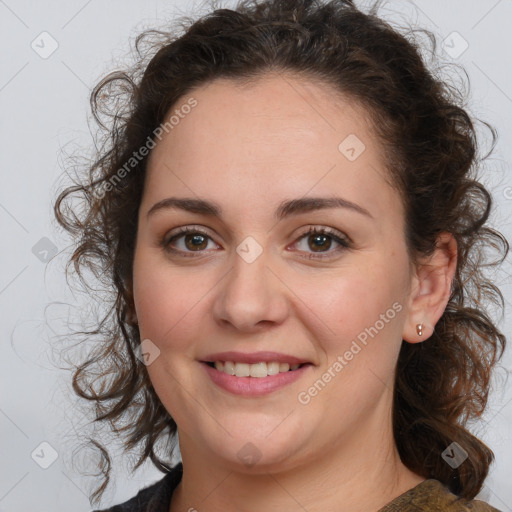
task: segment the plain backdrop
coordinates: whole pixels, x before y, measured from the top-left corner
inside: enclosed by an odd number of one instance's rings
[[[72,394],[70,373],[58,367],[60,347],[66,346],[66,323],[79,313],[87,319],[87,304],[67,287],[63,271],[70,241],[55,227],[51,207],[62,174],[69,164],[66,155],[88,154],[92,143],[88,125],[90,88],[106,73],[129,56],[130,43],[142,29],[160,25],[175,14],[197,14],[201,5],[192,2],[155,0],[66,0],[41,2],[18,0],[0,0],[0,70],[1,154],[0,219],[2,246],[0,272],[0,327],[2,335],[0,426],[1,437],[0,512],[19,512],[28,510],[62,512],[92,510],[87,496],[99,481],[83,472],[93,455],[76,449],[92,431],[80,401]],[[464,66],[471,80],[470,113],[491,123],[499,133],[498,145],[487,163],[485,181],[494,195],[493,225],[511,239],[512,188],[511,163],[512,157],[512,30],[512,2],[508,0],[419,0],[413,1],[391,1],[381,10],[383,17],[395,23],[406,22],[433,30],[443,42],[445,57]],[[503,370],[494,381],[486,416],[471,429],[492,448],[497,458],[480,496],[502,511],[512,511],[512,390]],[[114,484],[104,496],[102,507],[126,500],[143,487],[163,476],[148,464],[132,476],[126,471],[130,457],[114,460]],[[510,260],[493,277],[501,287],[507,301],[504,319],[499,321],[503,332],[509,334],[511,309]],[[512,368],[512,356],[510,347],[501,363],[504,368]]]

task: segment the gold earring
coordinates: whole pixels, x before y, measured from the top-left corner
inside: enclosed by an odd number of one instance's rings
[[[417,332],[418,336],[422,336],[422,332],[423,326],[420,322],[420,324],[417,324],[416,327]]]

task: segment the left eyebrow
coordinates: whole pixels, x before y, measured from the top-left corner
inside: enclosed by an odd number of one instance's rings
[[[335,208],[342,208],[349,209],[363,215],[373,219],[373,217],[368,210],[357,204],[343,198],[334,196],[325,198],[321,197],[316,197],[302,198],[284,201],[277,208],[274,215],[276,220],[281,220],[287,216],[296,215],[316,210]],[[206,215],[219,218],[222,216],[222,210],[220,206],[213,202],[201,199],[191,198],[187,198],[170,197],[160,201],[153,205],[147,213],[147,217],[163,209],[181,209],[193,213]]]
[[[280,220],[288,216],[316,210],[332,208],[342,208],[349,209],[373,219],[373,217],[368,210],[357,204],[340,197],[333,196],[326,198],[319,197],[301,198],[282,202],[277,209],[275,213],[276,220]]]

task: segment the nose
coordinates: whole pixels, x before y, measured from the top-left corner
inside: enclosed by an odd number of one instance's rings
[[[272,270],[269,265],[270,262],[265,250],[257,259],[249,263],[235,253],[233,267],[219,284],[213,307],[214,319],[225,327],[229,326],[233,329],[248,332],[257,332],[265,328],[282,323],[285,319],[289,310],[289,302],[287,298],[286,287],[276,271]]]

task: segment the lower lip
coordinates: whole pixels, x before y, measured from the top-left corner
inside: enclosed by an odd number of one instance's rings
[[[237,395],[252,396],[262,396],[282,388],[294,382],[302,376],[308,371],[311,364],[306,364],[295,370],[260,378],[256,377],[237,377],[218,370],[205,363],[201,363],[214,383],[223,389]]]

